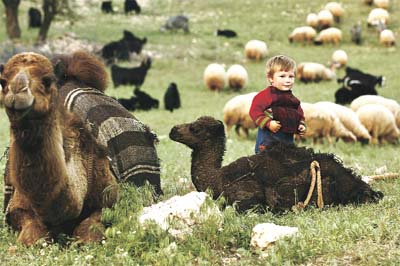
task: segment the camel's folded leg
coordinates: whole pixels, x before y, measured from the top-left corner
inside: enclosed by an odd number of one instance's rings
[[[50,233],[45,225],[34,212],[31,208],[28,202],[22,197],[20,195],[17,190],[16,190],[12,198],[9,203],[6,216],[7,222],[14,230],[19,231],[19,233],[17,241],[24,245],[29,246],[33,245],[39,240],[43,238],[47,239],[50,237]]]
[[[101,211],[97,211],[92,213],[89,217],[85,219],[74,229],[73,236],[77,238],[79,242],[87,243],[92,242],[99,242],[102,240],[105,229],[104,225],[101,222]]]

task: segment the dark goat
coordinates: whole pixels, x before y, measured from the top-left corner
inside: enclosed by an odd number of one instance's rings
[[[112,65],[111,68],[111,75],[114,86],[116,88],[120,85],[133,85],[137,88],[139,88],[143,83],[147,74],[147,72],[151,66],[152,60],[151,62],[151,58],[146,58],[146,59],[142,61],[139,67],[128,68],[120,67],[116,65]]]
[[[228,38],[232,38],[237,37],[237,33],[235,31],[227,29],[222,30],[218,29],[217,28],[216,35],[219,36],[223,36]]]
[[[138,4],[136,0],[125,0],[124,5],[124,10],[126,14],[131,12],[134,11],[135,11],[136,14],[139,14],[141,12],[141,8]]]
[[[103,13],[112,13],[114,12],[112,6],[112,1],[103,1],[101,5],[101,9]]]
[[[28,12],[29,20],[29,28],[40,28],[42,23],[42,16],[40,10],[36,8],[31,7]]]
[[[335,93],[335,103],[344,105],[350,103],[355,99],[360,96],[365,95],[376,95],[378,94],[375,88],[366,87],[359,84],[355,84],[350,87],[342,87],[338,89]]]
[[[115,59],[124,60],[129,60],[131,51],[139,54],[142,50],[143,45],[147,43],[147,38],[140,39],[132,33],[124,29],[123,34],[123,38],[117,41],[113,41],[105,45],[102,49],[101,53],[107,64],[113,63]]]
[[[168,30],[175,31],[181,29],[186,33],[189,33],[189,18],[183,15],[178,15],[176,16],[171,16],[161,28],[160,30],[163,31]]]
[[[173,112],[173,109],[177,109],[180,108],[181,105],[179,92],[177,87],[176,83],[172,82],[168,87],[165,94],[164,95],[164,103],[165,109],[171,111],[169,112]]]
[[[125,108],[130,111],[133,111],[137,109],[138,103],[138,98],[134,96],[132,96],[132,97],[128,99],[122,98],[118,98],[117,101]]]
[[[359,22],[353,26],[350,31],[351,35],[351,38],[352,42],[356,43],[356,44],[360,45],[362,40],[362,30],[361,23]]]
[[[148,94],[142,91],[138,88],[137,87],[134,91],[135,96],[137,97],[137,101],[136,108],[138,109],[145,110],[149,110],[152,108],[153,108],[157,109],[159,106],[159,102],[158,100],[153,98]]]

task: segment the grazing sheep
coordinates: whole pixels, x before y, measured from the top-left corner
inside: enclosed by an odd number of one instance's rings
[[[28,24],[29,28],[40,28],[42,24],[42,15],[39,9],[31,7],[28,11],[28,18],[29,16]]]
[[[325,9],[330,11],[332,14],[334,18],[335,22],[339,23],[341,20],[342,15],[343,17],[344,11],[344,10],[341,4],[337,2],[330,2],[325,5]]]
[[[392,113],[389,109],[382,105],[378,104],[367,104],[360,107],[356,112],[357,115],[362,124],[366,127],[369,132],[371,136],[371,144],[383,143],[384,140],[392,144],[399,144],[400,131],[396,125],[395,119]]]
[[[136,108],[142,110],[149,110],[153,108],[157,109],[159,106],[159,102],[158,100],[153,98],[148,94],[146,92],[142,91],[138,88],[135,88],[134,93],[137,98],[137,101]]]
[[[133,11],[135,11],[136,14],[139,14],[141,12],[141,8],[138,4],[136,0],[125,0],[124,5],[124,10],[125,14],[127,14]]]
[[[338,64],[339,68],[340,67],[346,66],[348,62],[348,58],[347,53],[343,50],[336,50],[332,55],[332,61],[334,64]]]
[[[307,126],[307,130],[303,138],[312,138],[314,143],[316,143],[318,139],[321,140],[325,137],[330,145],[332,142],[331,137],[341,138],[346,142],[350,141],[354,142],[357,140],[356,136],[343,125],[339,118],[334,111],[328,109],[322,108],[318,105],[302,102],[301,106],[304,112],[305,122]]]
[[[368,26],[376,26],[380,24],[378,23],[384,23],[382,24],[387,25],[389,21],[389,15],[388,11],[382,8],[374,8],[376,9],[371,10],[368,16],[367,21]]]
[[[130,111],[135,111],[137,109],[138,103],[138,98],[136,96],[132,96],[132,97],[127,99],[123,98],[120,98],[116,99],[123,107]]]
[[[388,9],[389,7],[390,1],[388,0],[373,0],[373,4],[379,8]]]
[[[323,9],[325,10],[321,10],[317,15],[318,22],[318,26],[317,28],[318,30],[322,30],[327,28],[332,27],[332,26],[334,22],[334,18],[332,14],[329,10]]]
[[[235,31],[227,29],[222,30],[218,29],[217,28],[216,34],[215,32],[216,36],[222,36],[228,38],[232,38],[237,37],[237,33]]]
[[[303,62],[298,65],[297,68],[296,74],[296,78],[303,82],[307,83],[310,82],[318,82],[322,80],[331,80],[335,78],[336,77],[335,70],[336,66],[332,63],[331,68],[328,68],[321,64],[312,62]]]
[[[248,74],[246,70],[243,66],[238,64],[233,64],[227,71],[227,78],[229,87],[235,90],[239,90],[244,88],[247,86],[248,82]]]
[[[392,30],[386,29],[385,29],[380,32],[379,40],[381,44],[387,47],[394,46],[396,42],[395,36]]]
[[[168,30],[172,31],[176,31],[180,29],[182,29],[185,33],[189,33],[189,18],[183,15],[175,15],[177,16],[173,16],[169,17],[165,24],[159,29],[162,31]]]
[[[384,106],[390,110],[393,114],[395,118],[397,127],[400,128],[400,107],[399,103],[395,100],[376,95],[364,95],[355,99],[351,102],[350,107],[353,111],[357,111],[361,106],[368,104],[379,104]]]
[[[203,74],[203,79],[206,86],[213,91],[219,91],[223,89],[224,88],[227,81],[227,76],[224,65],[213,63],[207,66]]]
[[[319,33],[315,39],[314,42],[314,44],[319,45],[323,44],[332,43],[336,45],[340,43],[342,39],[342,32],[340,29],[333,27],[329,27],[331,28],[327,28],[319,32]]]
[[[322,101],[314,104],[314,105],[318,106],[322,109],[334,111],[339,118],[343,125],[357,137],[357,140],[363,143],[367,143],[371,138],[370,134],[369,134],[367,129],[362,125],[354,111],[347,107],[341,105],[326,101]]]
[[[171,111],[169,112],[173,112],[174,109],[177,109],[181,107],[180,95],[176,84],[177,83],[171,82],[168,87],[164,95],[164,105],[165,109]]]
[[[306,18],[306,24],[311,27],[316,28],[318,27],[318,15],[315,13],[309,13]]]
[[[295,42],[302,42],[313,43],[314,40],[317,35],[317,33],[315,29],[310,26],[301,26],[303,27],[298,27],[293,30],[289,36],[288,39],[290,43]]]
[[[249,134],[248,130],[256,128],[257,126],[251,118],[249,114],[250,109],[253,99],[257,92],[252,92],[250,93],[236,96],[227,101],[223,109],[223,119],[226,126],[226,135],[229,136],[229,133],[233,125],[235,125],[235,130],[237,135],[240,136],[240,127],[244,132],[247,138]]]
[[[311,181],[310,166],[314,169],[312,162],[317,161],[319,165],[323,198],[323,204],[329,205],[373,202],[383,197],[382,193],[378,191],[373,191],[369,185],[362,181],[360,176],[342,165],[339,158],[332,154],[316,153],[311,149],[299,148],[292,145],[286,145],[279,142],[271,146],[267,153],[262,153],[255,155],[242,157],[231,163],[222,167],[226,139],[224,132],[224,126],[222,122],[208,116],[202,117],[193,122],[174,126],[171,130],[169,136],[173,140],[192,148],[192,182],[198,191],[205,191],[212,189],[214,200],[223,195],[229,204],[237,203],[238,211],[244,211],[257,206],[274,211],[289,210],[300,201],[304,200],[309,190]],[[317,202],[317,193],[313,193],[311,203]],[[321,196],[319,201],[321,206]]]
[[[57,237],[61,233],[71,235],[82,243],[101,242],[105,228],[101,221],[102,209],[111,207],[117,201],[118,189],[116,179],[111,170],[105,147],[97,142],[85,126],[84,122],[75,114],[67,111],[60,98],[51,62],[44,56],[32,52],[17,54],[8,61],[1,76],[3,88],[0,92],[0,102],[4,105],[10,124],[10,143],[7,174],[6,179],[14,189],[11,199],[7,202],[6,221],[14,230],[18,231],[18,242],[27,246],[32,246],[42,239],[48,240]]]
[[[245,44],[245,54],[246,58],[253,60],[259,61],[267,56],[268,51],[267,46],[268,45],[264,42],[259,40],[251,40]]]
[[[356,44],[360,45],[362,41],[362,30],[361,23],[360,21],[353,25],[350,31],[352,43],[353,41]]]
[[[101,11],[104,13],[112,13],[114,12],[112,6],[112,1],[102,1],[101,6]]]
[[[116,88],[120,85],[126,85],[130,84],[135,86],[135,88],[139,88],[143,84],[148,71],[151,67],[152,61],[150,57],[148,57],[141,62],[140,66],[131,68],[119,67],[121,66],[113,65],[111,67],[111,75],[114,86],[114,88]]]

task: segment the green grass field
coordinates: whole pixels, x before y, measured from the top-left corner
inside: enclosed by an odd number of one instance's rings
[[[400,101],[399,47],[386,48],[379,45],[377,31],[366,27],[366,18],[372,7],[364,5],[362,0],[341,0],[345,13],[341,23],[336,25],[343,30],[343,42],[339,45],[312,46],[303,44],[290,44],[286,38],[295,27],[304,25],[307,13],[319,11],[328,1],[287,0],[283,1],[261,0],[230,1],[226,0],[142,0],[142,14],[122,15],[123,0],[113,1],[119,10],[114,16],[100,13],[100,1],[87,1],[88,12],[71,4],[77,15],[70,26],[65,26],[64,20],[73,18],[58,17],[50,29],[49,38],[55,38],[67,32],[74,32],[79,38],[102,44],[122,37],[122,30],[128,29],[138,36],[149,38],[143,52],[152,54],[153,64],[141,89],[160,100],[160,109],[134,112],[135,116],[148,125],[156,132],[160,140],[157,149],[162,168],[162,186],[165,194],[162,199],[167,199],[175,195],[182,195],[194,189],[190,181],[190,150],[185,146],[172,141],[167,137],[173,125],[194,120],[203,115],[210,115],[222,120],[222,109],[226,101],[236,95],[261,90],[266,84],[264,73],[265,60],[253,63],[244,58],[243,48],[248,40],[257,39],[266,41],[269,50],[268,57],[278,54],[287,54],[298,62],[309,61],[327,64],[334,50],[341,48],[349,55],[349,65],[369,73],[386,76],[386,86],[377,89],[380,95]],[[378,203],[359,206],[333,207],[320,211],[313,207],[304,212],[289,212],[282,215],[248,213],[238,214],[231,208],[223,209],[223,225],[211,219],[195,227],[192,235],[182,239],[176,239],[155,226],[145,229],[140,226],[136,218],[143,207],[153,203],[149,188],[138,189],[123,186],[121,199],[113,210],[106,210],[104,220],[113,223],[106,233],[107,239],[101,243],[83,246],[43,243],[37,247],[27,248],[16,244],[16,235],[4,224],[4,215],[0,212],[0,265],[398,265],[400,258],[400,210],[397,204],[400,200],[400,180],[382,180],[372,184],[373,188],[382,191],[386,197]],[[362,175],[370,175],[379,167],[386,166],[389,172],[400,172],[399,146],[388,145],[368,146],[338,142],[332,145],[324,144],[314,145],[309,141],[304,144],[318,151],[334,153],[341,158],[346,166],[354,168]],[[205,88],[202,78],[205,67],[212,62],[224,63],[227,67],[233,64],[242,64],[249,72],[249,85],[239,93],[226,89],[217,94]],[[273,222],[280,225],[295,226],[299,228],[299,234],[295,237],[282,240],[276,243],[270,251],[268,257],[262,257],[250,247],[251,230],[255,224]],[[334,93],[340,86],[334,81],[306,84],[297,81],[293,91],[303,102],[334,101]],[[228,164],[241,156],[253,154],[256,131],[252,131],[248,139],[238,137],[233,133],[228,141],[224,164]],[[190,18],[190,34],[163,32],[158,30],[168,17],[182,12]],[[171,113],[163,109],[162,99],[169,82],[177,82],[183,107]],[[22,33],[21,44],[33,44],[38,30],[28,30],[26,12],[34,1],[21,1],[19,14]],[[400,38],[400,0],[391,0],[389,28]],[[8,121],[3,108],[0,108],[0,155],[6,149],[9,136]],[[359,20],[363,26],[363,43],[359,47],[350,41],[350,27]],[[106,94],[129,98],[133,88],[126,86],[114,89],[111,82]],[[216,28],[229,28],[238,32],[238,38],[226,39],[213,36]],[[4,7],[0,4],[0,42],[6,41]],[[4,173],[5,159],[0,161],[0,175]],[[344,71],[339,69],[336,76],[343,77]]]

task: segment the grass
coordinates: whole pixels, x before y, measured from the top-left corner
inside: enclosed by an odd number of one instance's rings
[[[250,62],[243,57],[243,47],[249,39],[259,39],[268,42],[269,56],[286,53],[298,62],[313,61],[326,64],[334,50],[341,48],[349,54],[349,65],[377,75],[386,75],[388,85],[377,89],[380,95],[400,100],[397,48],[385,48],[379,45],[376,32],[366,27],[366,18],[371,7],[363,5],[361,1],[341,0],[346,12],[340,27],[343,31],[344,39],[340,46],[329,45],[318,47],[288,43],[287,36],[294,27],[303,25],[308,12],[318,12],[327,1],[290,0],[282,1],[260,1],[254,0],[236,1],[152,0],[143,5],[141,14],[126,16],[122,14],[108,15],[100,14],[100,1],[91,1],[90,13],[78,13],[71,26],[65,26],[64,20],[69,18],[59,18],[50,29],[49,38],[55,38],[71,30],[80,38],[103,44],[121,38],[123,29],[130,30],[139,36],[149,38],[144,50],[153,54],[153,63],[142,89],[161,100],[169,82],[177,82],[184,107],[171,113],[162,108],[146,112],[140,111],[133,113],[156,132],[161,140],[157,148],[162,168],[162,186],[165,193],[163,200],[176,195],[182,195],[194,189],[190,181],[190,152],[187,147],[169,140],[168,133],[173,125],[193,120],[202,115],[211,115],[221,120],[223,106],[227,100],[238,94],[227,89],[217,94],[206,89],[202,80],[203,71],[209,63],[218,62],[229,66],[236,63],[243,64],[249,73],[249,86],[239,93],[258,91],[265,86],[264,62]],[[60,243],[50,244],[43,243],[36,247],[26,248],[16,244],[16,235],[4,224],[4,215],[0,213],[0,265],[396,265],[400,259],[400,212],[398,207],[400,180],[384,180],[373,184],[374,189],[381,190],[386,195],[380,203],[357,206],[333,207],[322,211],[312,208],[304,212],[288,212],[282,215],[248,213],[238,214],[231,208],[223,209],[223,226],[218,221],[210,219],[195,227],[192,236],[180,239],[175,238],[153,225],[146,229],[139,225],[137,218],[141,209],[153,202],[149,188],[123,187],[121,199],[113,209],[106,210],[102,219],[113,224],[106,232],[107,239],[100,244],[78,246],[65,237]],[[391,172],[400,172],[399,147],[390,145],[365,146],[340,142],[332,145],[304,143],[318,151],[336,153],[346,165],[355,168],[362,175],[372,174],[378,168],[384,166]],[[277,241],[266,258],[250,248],[251,229],[255,224],[264,222],[300,227],[297,237]],[[335,91],[338,87],[335,81],[307,85],[297,82],[293,93],[304,102],[333,101]],[[228,164],[240,156],[252,154],[255,140],[255,130],[247,140],[232,134],[228,141],[224,164]],[[159,28],[169,16],[181,12],[190,16],[190,34],[161,32]],[[33,44],[38,30],[27,30],[26,13],[33,1],[22,1],[20,8],[21,43]],[[400,37],[399,0],[392,0],[390,6],[391,19],[389,27]],[[350,42],[349,29],[358,20],[363,22],[363,44],[359,47]],[[8,122],[3,108],[0,118],[0,154],[8,144]],[[217,28],[230,28],[238,32],[238,38],[232,39],[217,38],[213,34]],[[114,89],[111,84],[107,92],[111,96],[129,97],[133,89],[127,86]],[[0,27],[0,41],[6,41],[5,26]],[[5,160],[0,160],[0,173],[3,173]],[[114,2],[115,6],[122,10],[122,1]],[[4,8],[0,4],[0,12],[4,15]],[[343,70],[339,70],[337,76],[343,76]]]

